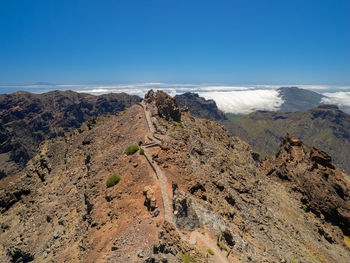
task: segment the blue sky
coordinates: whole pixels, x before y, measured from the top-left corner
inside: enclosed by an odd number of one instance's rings
[[[152,82],[185,83],[277,84],[291,83],[295,84],[350,85],[350,0],[243,0],[239,1],[201,0],[196,1],[166,0],[121,1],[63,0],[0,0],[0,85],[25,84],[40,82],[79,84],[103,84]]]

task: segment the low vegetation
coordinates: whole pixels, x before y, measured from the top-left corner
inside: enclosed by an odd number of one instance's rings
[[[119,183],[120,179],[121,179],[119,175],[115,174],[113,175],[112,175],[107,179],[106,184],[107,187],[111,187]]]
[[[182,122],[178,122],[174,121],[172,123],[173,125],[178,126],[182,128],[184,128],[184,124]]]
[[[223,241],[223,236],[221,233],[217,238],[217,245],[220,249],[221,250],[226,250],[227,252],[227,247],[225,245]]]
[[[190,255],[185,253],[186,254],[182,254],[181,257],[181,259],[183,263],[195,263],[196,261],[195,257],[194,257]]]
[[[139,152],[140,155],[144,155],[144,149],[141,148]]]
[[[139,146],[137,145],[130,145],[126,148],[125,152],[127,155],[131,155],[135,153],[139,150]]]
[[[214,251],[212,249],[208,248],[207,250],[210,255],[215,255]]]
[[[310,211],[310,207],[306,204],[302,204],[301,207],[305,212],[309,212]]]

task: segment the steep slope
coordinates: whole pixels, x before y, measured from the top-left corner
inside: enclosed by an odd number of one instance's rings
[[[350,115],[339,110],[336,106],[330,105],[322,105],[318,107],[304,112],[285,113],[260,111],[238,118],[227,120],[223,123],[231,133],[247,141],[254,149],[262,154],[262,156],[269,155],[273,155],[276,151],[285,134],[290,133],[299,138],[307,143],[323,150],[330,154],[336,164],[349,173],[350,173]]]
[[[344,235],[340,227],[312,212],[306,212],[299,194],[290,186],[276,176],[266,176],[269,170],[267,163],[262,168],[250,146],[236,137],[231,137],[224,127],[214,122],[193,117],[190,113],[179,109],[173,99],[162,92],[149,92],[141,104],[133,106],[117,116],[98,117],[65,137],[53,139],[42,144],[40,154],[30,161],[23,173],[0,181],[1,228],[0,239],[0,261],[15,262],[20,258],[27,262],[145,262],[299,262],[349,262],[350,250],[344,242]],[[126,147],[132,144],[140,144],[144,154],[125,155]],[[114,187],[106,187],[106,179],[115,172],[122,178]],[[313,172],[322,171],[330,177],[340,172],[335,167],[329,170],[316,166]],[[306,155],[299,163],[310,163]],[[336,191],[329,194],[341,196],[341,192]],[[340,203],[338,196],[333,199]],[[271,160],[270,167],[276,165]]]
[[[207,100],[204,98],[195,93],[188,92],[180,95],[177,95],[174,97],[177,103],[180,107],[186,107],[194,116],[207,119],[214,120],[221,120],[226,119],[225,114],[221,111],[218,108],[214,100]]]
[[[280,111],[285,112],[307,111],[307,110],[311,109],[320,105],[322,100],[324,96],[318,93],[308,90],[302,89],[295,87],[282,87],[277,90],[284,101],[284,102],[281,106]]]
[[[340,170],[336,169],[331,161],[331,157],[326,153],[315,148],[311,148],[298,139],[288,134],[281,144],[279,151],[274,159],[265,161],[264,165],[269,168],[268,175],[275,176],[287,182],[291,182],[294,191],[301,195],[301,199],[305,210],[310,210],[319,217],[339,226],[346,235],[350,236],[350,181],[347,175]],[[333,238],[327,232],[327,237],[331,243]]]
[[[48,138],[53,138],[57,136],[63,136],[65,132],[80,127],[81,124],[93,116],[104,114],[113,114],[140,101],[140,97],[123,94],[109,94],[98,96],[73,92],[74,91],[55,91],[41,94],[34,94],[26,92],[18,92],[10,94],[0,94],[0,167],[9,174],[13,174],[23,168],[27,161],[35,155],[40,142]],[[5,171],[1,174],[5,175]]]

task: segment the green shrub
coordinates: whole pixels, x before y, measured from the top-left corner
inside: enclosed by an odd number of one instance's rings
[[[140,155],[144,155],[144,149],[141,148],[139,152]]]
[[[305,204],[302,204],[301,207],[305,212],[309,212],[310,210],[309,206]]]
[[[172,123],[173,125],[178,126],[182,128],[184,128],[184,124],[182,122],[178,122],[174,121]]]
[[[139,146],[135,145],[130,145],[126,148],[125,152],[127,155],[131,155],[138,151],[139,150]]]
[[[120,179],[121,179],[119,175],[115,174],[113,175],[112,175],[107,179],[106,184],[107,187],[111,187],[117,184],[118,182],[119,184]]]
[[[195,257],[192,256],[188,254],[182,254],[181,257],[182,262],[185,263],[195,263],[196,261]]]
[[[209,254],[214,255],[215,255],[214,251],[212,249],[208,248],[207,250]]]

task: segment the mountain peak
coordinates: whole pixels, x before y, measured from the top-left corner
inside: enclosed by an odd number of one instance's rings
[[[180,108],[179,108],[175,99],[163,91],[159,90],[155,93],[152,89],[147,92],[145,96],[144,101],[149,104],[153,104],[157,109],[159,116],[163,117],[164,118],[168,121],[170,120],[178,122],[182,121],[181,120],[181,113]]]
[[[278,153],[276,155],[277,159],[283,160],[288,163],[304,161],[305,162],[312,161],[313,165],[319,167],[319,165],[335,170],[335,166],[333,165],[331,156],[325,152],[314,147],[310,147],[304,143],[299,139],[289,134],[287,134],[284,138],[280,145]]]
[[[282,105],[280,110],[284,112],[286,112],[305,111],[318,106],[321,102],[322,98],[324,98],[324,96],[318,93],[309,90],[303,89],[297,88],[299,87],[282,87],[278,89],[280,96],[284,101]]]

